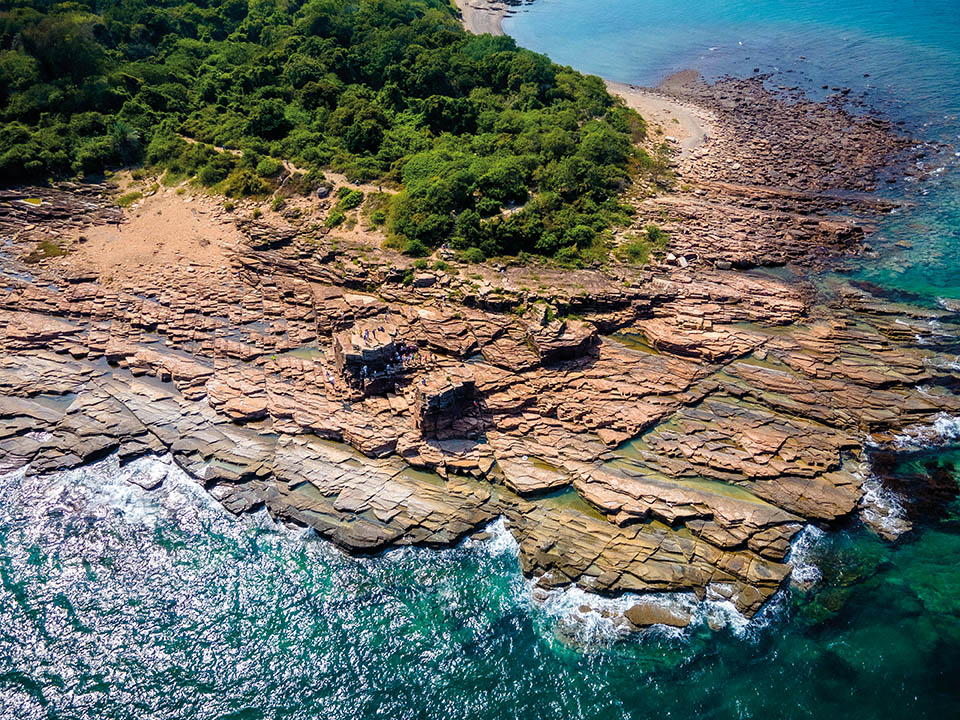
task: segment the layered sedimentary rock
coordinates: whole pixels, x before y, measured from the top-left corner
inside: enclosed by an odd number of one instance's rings
[[[453,431],[456,423],[472,410],[476,402],[476,383],[468,369],[462,368],[422,378],[420,384],[416,386],[414,411],[415,425],[425,438],[438,438]]]
[[[336,371],[350,385],[362,389],[363,393],[371,395],[382,394],[393,389],[398,377],[403,374],[405,367],[404,361],[405,347],[398,337],[396,327],[390,324],[377,324],[370,322],[356,325],[349,330],[338,333],[333,337],[333,346]]]
[[[0,467],[42,472],[75,466],[114,451],[123,459],[167,452],[234,513],[265,506],[274,516],[308,525],[351,552],[371,552],[397,544],[447,545],[503,515],[519,543],[521,568],[549,588],[574,583],[600,593],[682,591],[731,600],[743,613],[754,614],[790,575],[789,544],[805,524],[840,522],[858,510],[865,496],[860,468],[867,443],[892,447],[896,433],[960,411],[950,364],[930,340],[929,319],[849,284],[822,295],[798,274],[787,280],[731,269],[797,260],[829,234],[840,245],[859,243],[858,233],[826,217],[840,206],[826,186],[841,188],[853,175],[838,167],[826,179],[763,190],[708,164],[689,176],[700,194],[688,197],[692,220],[673,236],[679,264],[591,269],[464,267],[430,272],[431,282],[403,282],[413,269],[403,256],[344,241],[334,246],[302,224],[239,223],[247,240],[225,249],[223,263],[157,263],[112,280],[91,268],[77,239],[70,255],[28,263],[38,238],[29,225],[58,223],[73,202],[91,223],[114,219],[92,196],[49,190],[32,224],[31,204],[20,203],[5,221],[19,224],[0,289]],[[752,227],[751,249],[738,260],[728,253],[739,227]],[[632,624],[681,623],[645,606],[633,613]],[[784,244],[781,231],[808,226],[804,212],[816,215],[816,231]],[[705,205],[741,208],[726,232]],[[778,183],[749,161],[750,183]]]
[[[530,313],[532,316],[526,325],[525,336],[527,341],[536,353],[537,358],[541,364],[548,365],[582,356],[588,352],[597,342],[597,329],[592,324],[578,320],[570,320],[554,318],[546,306],[538,306]]]

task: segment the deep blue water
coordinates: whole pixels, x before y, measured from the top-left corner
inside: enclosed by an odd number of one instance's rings
[[[263,514],[234,519],[175,469],[158,491],[145,492],[124,479],[163,461],[145,460],[123,469],[111,458],[83,470],[39,478],[16,473],[0,476],[0,719],[197,718],[219,720],[294,718],[597,718],[955,718],[960,695],[960,504],[945,500],[899,543],[887,544],[856,524],[840,532],[807,531],[794,557],[812,590],[785,590],[750,624],[722,605],[702,606],[688,631],[622,637],[596,612],[580,613],[585,596],[573,590],[537,602],[518,568],[515,545],[502,527],[493,527],[493,539],[443,551],[399,550],[374,558],[350,558],[304,531],[275,526]],[[505,26],[521,43],[580,69],[623,81],[652,84],[673,70],[696,67],[709,76],[775,70],[779,84],[849,86],[923,140],[960,143],[960,5],[956,2],[776,2],[540,0]],[[856,274],[927,303],[960,295],[958,178],[952,149],[932,159],[944,169],[923,184],[907,183],[891,191],[911,199],[911,207],[883,222],[876,242],[881,258],[858,262]],[[907,454],[896,469],[904,477],[951,476],[960,452],[947,447]]]

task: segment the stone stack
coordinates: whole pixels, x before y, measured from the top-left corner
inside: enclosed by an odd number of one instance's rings
[[[423,378],[416,388],[414,412],[416,426],[424,438],[441,438],[449,434],[456,422],[472,410],[476,396],[476,383],[471,373],[464,368],[461,372],[442,372]]]
[[[397,376],[402,373],[403,367],[395,325],[370,323],[355,324],[350,330],[339,333],[334,336],[334,352],[337,371],[350,385],[362,389],[365,395],[382,394],[392,389]]]

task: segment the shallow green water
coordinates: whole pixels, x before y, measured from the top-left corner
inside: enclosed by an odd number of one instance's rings
[[[828,534],[809,530],[796,550],[800,576],[818,580],[814,592],[785,591],[749,626],[723,604],[700,606],[696,625],[683,633],[656,632],[623,638],[596,614],[577,611],[587,596],[572,590],[536,603],[519,571],[513,539],[496,524],[491,539],[440,552],[406,549],[367,559],[349,558],[305,531],[274,526],[264,515],[234,519],[177,470],[154,492],[126,483],[125,474],[158,465],[156,459],[121,469],[110,459],[87,469],[37,479],[14,474],[0,478],[0,716],[7,718],[459,718],[834,717],[951,717],[956,699],[955,675],[960,663],[960,512],[957,507],[899,546],[887,546],[860,529]],[[712,633],[707,618],[725,628]]]

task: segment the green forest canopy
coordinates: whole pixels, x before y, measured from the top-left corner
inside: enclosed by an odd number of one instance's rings
[[[567,258],[589,247],[598,233],[626,216],[616,198],[635,168],[651,160],[633,145],[645,134],[642,119],[609,96],[600,80],[551,63],[547,57],[519,48],[510,37],[474,36],[464,32],[447,0],[85,0],[57,3],[40,0],[0,0],[0,175],[7,183],[101,173],[104,169],[144,162],[235,196],[268,191],[263,177],[279,172],[282,157],[318,176],[321,168],[332,168],[356,182],[383,178],[403,184],[388,211],[388,229],[415,255],[444,242],[488,256],[529,252]],[[216,152],[213,145],[242,150],[242,154]]]

